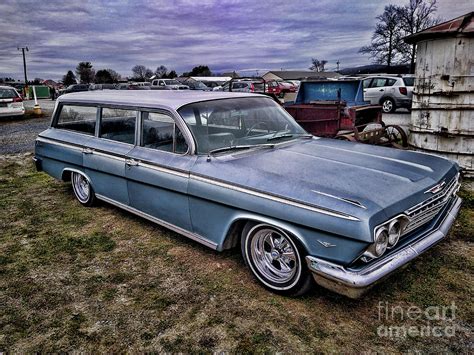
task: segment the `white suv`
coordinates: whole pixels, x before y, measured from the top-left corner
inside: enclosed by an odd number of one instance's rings
[[[15,88],[8,86],[0,86],[0,117],[13,116],[23,116],[25,112],[25,109],[23,104],[23,100]]]
[[[406,108],[411,111],[414,80],[414,76],[406,76],[402,77],[394,76],[372,76],[365,78],[363,81],[364,95],[364,100],[376,105],[381,105],[383,112],[388,113],[393,112],[398,108]]]

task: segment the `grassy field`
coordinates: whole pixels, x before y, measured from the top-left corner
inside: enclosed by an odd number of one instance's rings
[[[255,282],[244,266],[238,249],[219,254],[172,232],[106,204],[93,208],[82,208],[74,198],[70,185],[56,181],[44,174],[35,172],[30,155],[22,155],[0,156],[0,211],[1,215],[0,268],[0,351],[24,352],[41,351],[155,351],[308,352],[435,352],[472,353],[473,295],[473,253],[474,207],[472,193],[462,192],[465,202],[459,218],[448,239],[368,293],[363,299],[356,302],[318,288],[305,297],[295,299],[280,297],[266,291]],[[406,327],[422,327],[427,325],[455,329],[453,336],[386,336],[379,329],[389,326]],[[425,317],[415,320],[378,314],[380,302],[391,309],[397,307],[406,311],[411,307],[424,311]],[[433,312],[454,302],[456,307],[444,319],[433,317]],[[430,318],[425,314],[430,309]]]

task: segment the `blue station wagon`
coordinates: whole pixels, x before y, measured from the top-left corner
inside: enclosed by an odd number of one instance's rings
[[[459,188],[459,168],[456,163],[433,155],[315,137],[304,131],[285,110],[265,95],[239,93],[183,91],[109,92],[68,93],[58,99],[50,127],[37,137],[35,149],[36,168],[58,179],[71,182],[76,197],[82,205],[91,206],[98,199],[122,208],[177,232],[218,251],[240,246],[246,264],[259,282],[273,292],[288,295],[300,295],[309,289],[314,282],[330,290],[354,298],[444,238],[458,213],[462,201],[456,194]]]

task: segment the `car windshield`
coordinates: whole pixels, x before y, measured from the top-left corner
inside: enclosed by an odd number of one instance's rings
[[[14,89],[2,88],[0,88],[0,99],[12,98],[16,98],[17,96],[17,95]]]
[[[181,85],[179,84],[181,83],[176,80],[164,80],[167,86],[168,85]]]
[[[289,114],[270,98],[260,97],[253,98],[233,98],[207,101],[190,104],[182,107],[178,111],[192,132],[196,141],[198,154],[206,154],[213,151],[228,148],[265,146],[287,140],[309,136],[307,132],[297,124]]]
[[[413,77],[406,77],[404,78],[403,79],[404,84],[405,82],[405,86],[414,86],[414,82],[415,78]]]

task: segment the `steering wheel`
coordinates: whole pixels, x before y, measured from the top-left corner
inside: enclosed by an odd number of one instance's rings
[[[245,135],[245,137],[248,137],[253,130],[257,127],[260,126],[264,126],[264,128],[266,128],[268,133],[270,133],[270,130],[267,123],[263,121],[261,121],[252,125],[247,131]]]

